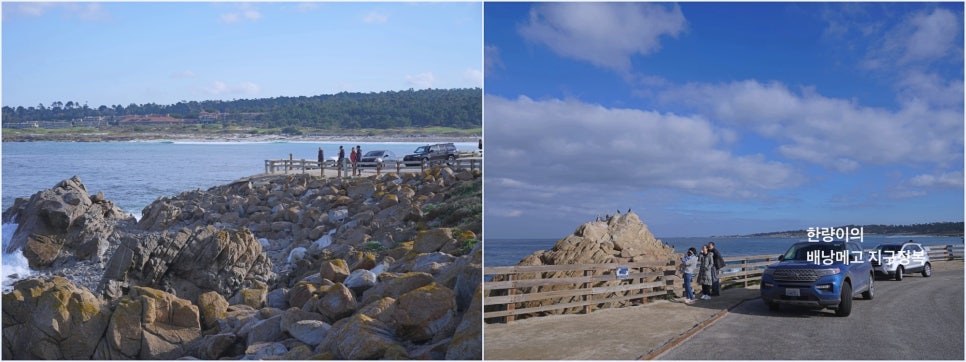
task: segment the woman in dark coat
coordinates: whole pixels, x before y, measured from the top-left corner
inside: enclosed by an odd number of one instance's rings
[[[711,285],[713,281],[713,266],[714,264],[713,255],[709,253],[708,247],[704,245],[701,250],[698,261],[699,266],[698,279],[698,283],[701,284],[702,288],[700,299],[707,300],[711,299],[709,295],[710,293]]]

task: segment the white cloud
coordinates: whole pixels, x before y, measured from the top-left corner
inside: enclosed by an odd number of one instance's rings
[[[646,188],[670,188],[697,194],[742,198],[762,196],[763,191],[792,186],[799,182],[790,168],[783,164],[766,160],[760,155],[739,156],[726,151],[725,142],[730,138],[705,119],[629,109],[611,109],[575,101],[548,100],[536,101],[523,97],[513,101],[488,94],[485,99],[487,123],[487,164],[492,173],[505,177],[500,188],[513,188],[548,197],[569,197],[573,196],[557,193],[590,188],[594,190],[628,190]]]
[[[56,6],[56,4],[52,3],[31,2],[17,3],[11,3],[3,3],[3,11],[5,15],[10,14],[20,14],[30,16],[41,16],[45,14]]]
[[[213,81],[208,86],[203,89],[204,92],[213,95],[221,96],[230,95],[255,95],[260,92],[260,88],[257,84],[250,82],[242,82],[230,84],[220,81]]]
[[[235,11],[221,14],[220,19],[222,23],[230,24],[245,21],[256,21],[262,18],[262,14],[248,3],[244,3]]]
[[[65,5],[66,9],[75,17],[82,20],[92,21],[105,20],[110,18],[109,14],[100,3],[70,3]]]
[[[389,16],[385,14],[376,11],[372,11],[364,15],[362,19],[363,22],[369,24],[380,24],[387,23],[389,19]]]
[[[478,69],[466,69],[463,74],[463,81],[466,83],[472,84],[478,87],[482,87],[483,83],[483,72]]]
[[[951,52],[957,45],[956,40],[963,30],[958,18],[950,11],[940,8],[936,8],[930,13],[921,12],[913,15],[908,22],[899,27],[896,39],[901,42],[903,53],[900,61],[908,62],[913,61],[930,60],[943,57]]]
[[[415,87],[419,89],[427,88],[431,88],[436,80],[434,75],[430,72],[426,72],[413,75],[408,75],[404,78],[408,84]]]
[[[500,56],[499,48],[495,46],[488,45],[484,47],[484,63],[485,75],[491,74],[497,69],[503,69],[505,66]]]
[[[899,90],[898,97],[901,102],[925,102],[935,107],[962,106],[964,98],[964,83],[962,79],[945,79],[934,73],[927,73],[917,70],[909,70],[899,79],[898,86]]]
[[[33,2],[26,2],[22,3],[3,3],[3,10],[5,20],[12,15],[21,15],[33,17],[43,16],[56,11],[62,14],[65,18],[72,19],[77,19],[87,21],[97,21],[110,19],[110,13],[99,3],[55,3]]]
[[[866,68],[876,70],[890,70],[901,69],[906,66],[926,66],[945,59],[962,61],[962,25],[958,16],[948,10],[941,8],[919,11],[908,16],[900,23],[891,27],[879,27],[876,32],[865,34],[872,37],[866,52],[866,59],[863,64]]]
[[[296,6],[296,11],[301,12],[310,12],[319,9],[319,5],[318,3],[308,2],[301,2],[303,3],[298,3]]]
[[[543,3],[534,5],[531,10],[529,21],[518,29],[520,34],[526,39],[532,42],[545,45],[560,56],[588,62],[597,66],[628,74],[631,69],[631,56],[649,54],[660,48],[660,36],[676,37],[686,29],[686,20],[677,5],[669,6],[662,4],[640,3]]]
[[[177,79],[194,78],[198,76],[196,73],[190,70],[185,70],[183,71],[177,72],[172,74],[170,78]]]
[[[962,189],[964,185],[964,175],[962,171],[955,171],[953,172],[944,172],[938,175],[930,174],[926,174],[918,175],[912,178],[909,183],[913,186],[931,188],[949,188]]]
[[[910,100],[896,111],[861,106],[851,101],[825,97],[806,89],[798,95],[779,82],[765,83],[749,80],[722,84],[691,84],[671,89],[660,96],[663,101],[687,104],[695,107],[714,119],[753,130],[763,136],[783,142],[778,149],[786,157],[808,161],[841,171],[855,170],[863,164],[876,164],[919,163],[945,165],[962,161],[963,153],[963,113],[961,108],[933,109],[926,102]]]

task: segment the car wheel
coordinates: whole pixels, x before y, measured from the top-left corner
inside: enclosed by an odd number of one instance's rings
[[[922,273],[922,276],[925,277],[930,277],[931,275],[931,267],[930,263],[927,262],[924,266]]]
[[[866,291],[862,293],[864,299],[868,300],[872,300],[874,297],[874,289],[875,285],[874,280],[875,280],[874,275],[873,273],[872,275],[870,275],[869,289]]]
[[[844,282],[841,288],[841,300],[839,305],[835,312],[837,316],[844,317],[851,315],[852,301],[853,298],[852,293],[852,289],[850,283]]]
[[[903,279],[904,275],[903,276],[904,270],[903,265],[902,267],[901,265],[897,267],[895,274],[895,280],[900,281]]]

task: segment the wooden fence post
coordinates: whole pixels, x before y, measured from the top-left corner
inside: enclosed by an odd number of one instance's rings
[[[590,294],[583,294],[582,298],[585,303],[584,310],[584,314],[591,314],[591,305],[585,302],[590,301]],[[592,270],[589,269],[585,269],[583,273],[585,277],[590,278],[593,274]],[[584,281],[582,288],[587,290],[589,287],[589,281]]]
[[[511,298],[510,302],[507,305],[507,311],[510,312],[506,317],[507,323],[513,322],[514,318],[513,312],[515,308],[515,304],[512,300],[512,296],[516,294],[511,282],[511,288],[508,289],[508,294]],[[506,281],[512,282],[514,278],[513,279],[514,274],[506,274]]]
[[[747,274],[743,273],[746,271],[745,265],[747,264],[747,259],[742,259],[741,262],[742,266],[741,268],[742,274],[742,278],[744,282],[744,287],[747,288],[748,286],[748,281]]]
[[[950,245],[946,245],[947,260],[951,261],[955,259],[954,258],[953,245],[949,244]]]

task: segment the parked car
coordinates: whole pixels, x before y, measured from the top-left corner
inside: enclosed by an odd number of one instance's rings
[[[906,273],[914,273],[919,272],[924,277],[930,277],[932,272],[930,259],[925,249],[920,244],[909,241],[901,244],[882,244],[877,246],[872,252],[874,259],[872,263],[876,276],[894,277],[896,281],[901,281]]]
[[[855,242],[835,241],[837,242],[799,242],[792,245],[785,254],[779,256],[779,262],[768,266],[762,274],[760,294],[764,302],[772,311],[778,311],[781,304],[833,309],[838,316],[847,316],[851,313],[853,297],[860,294],[866,299],[872,299],[874,295],[874,273],[870,262],[866,262],[862,248]]]
[[[375,166],[384,167],[387,165],[394,165],[397,160],[395,155],[392,151],[384,150],[374,150],[368,152],[360,159],[359,163],[360,167],[377,167]]]
[[[417,166],[424,162],[441,160],[445,160],[448,162],[454,160],[459,157],[459,152],[453,143],[442,143],[438,144],[428,145],[418,147],[412,154],[404,156],[403,161],[408,166]]]

